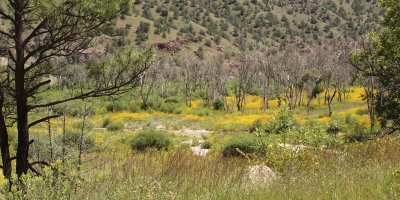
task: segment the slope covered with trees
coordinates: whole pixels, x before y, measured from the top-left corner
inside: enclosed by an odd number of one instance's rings
[[[115,22],[117,28],[113,30],[112,25],[106,34],[112,36],[118,36],[138,45],[143,43],[148,44],[171,41],[176,39],[189,38],[201,47],[215,51],[219,49],[230,50],[249,50],[267,48],[284,49],[286,45],[295,45],[300,48],[307,48],[323,44],[333,44],[339,41],[355,41],[361,36],[377,27],[377,19],[382,15],[382,11],[375,0],[288,0],[283,1],[267,0],[253,0],[249,1],[233,0],[202,0],[198,1],[182,0],[161,1],[155,0],[139,0],[134,2],[131,11],[127,12],[126,16]]]

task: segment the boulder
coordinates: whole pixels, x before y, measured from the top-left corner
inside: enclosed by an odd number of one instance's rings
[[[272,183],[277,179],[277,174],[267,166],[263,165],[255,165],[247,168],[245,171],[246,178],[250,181],[251,184],[254,184],[268,186]]]

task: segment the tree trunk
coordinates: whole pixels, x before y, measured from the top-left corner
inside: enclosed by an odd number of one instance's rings
[[[28,113],[27,102],[25,92],[22,88],[23,88],[23,78],[22,80],[22,84],[19,78],[16,78],[16,83],[17,99],[16,97],[17,103],[17,111],[18,125],[17,123],[18,137],[17,158],[16,167],[17,175],[20,176],[23,174],[26,174],[29,168],[28,158],[29,148],[29,140],[28,117]]]
[[[3,169],[3,173],[4,177],[8,179],[11,178],[11,171],[12,169],[10,157],[8,138],[8,132],[6,126],[5,120],[3,114],[2,108],[4,103],[4,95],[2,89],[0,88],[0,136],[0,148],[2,157]]]
[[[66,149],[65,145],[66,147],[66,113],[65,109],[67,108],[64,108],[63,119],[63,123],[62,138],[62,161],[65,165],[65,159]],[[64,106],[66,106],[65,104]]]
[[[85,129],[85,125],[87,114],[87,102],[85,102],[83,113],[82,124],[81,128],[80,141],[79,147],[78,162],[78,169],[79,171],[82,163],[82,156],[83,152],[84,140],[85,132],[84,134]]]
[[[16,170],[18,176],[19,178],[22,174],[26,174],[29,168],[28,156],[29,152],[29,136],[28,117],[27,94],[25,90],[25,68],[25,46],[22,39],[23,29],[22,25],[23,21],[22,13],[24,1],[15,1],[15,23],[15,49],[16,53],[15,72],[15,84],[17,111],[17,121],[18,139]]]
[[[307,104],[307,114],[310,115],[310,106],[311,100],[309,100]]]
[[[53,163],[53,146],[52,141],[51,128],[51,124],[50,119],[47,121],[48,125],[48,132],[49,140],[50,156],[50,162]]]

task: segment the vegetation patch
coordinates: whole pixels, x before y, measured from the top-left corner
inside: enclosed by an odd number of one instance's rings
[[[159,150],[163,149],[167,149],[171,144],[172,143],[171,139],[171,135],[165,132],[156,130],[156,129],[151,128],[147,128],[143,130],[138,132],[137,134],[133,136],[130,143],[131,143],[131,147],[132,149],[142,151],[148,148],[155,148]]]
[[[224,156],[243,156],[243,153],[247,154],[256,153],[260,153],[264,151],[265,151],[263,144],[261,143],[259,138],[255,136],[245,134],[247,135],[238,135],[232,136],[229,140],[225,142],[223,147],[222,152]]]

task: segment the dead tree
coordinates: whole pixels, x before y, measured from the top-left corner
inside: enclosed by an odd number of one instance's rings
[[[238,62],[234,65],[236,70],[237,75],[236,80],[234,84],[234,90],[236,102],[236,106],[238,111],[242,111],[244,109],[246,102],[246,97],[252,88],[255,82],[256,76],[255,64],[254,63],[255,55],[253,54],[249,54],[251,55],[241,55]]]

